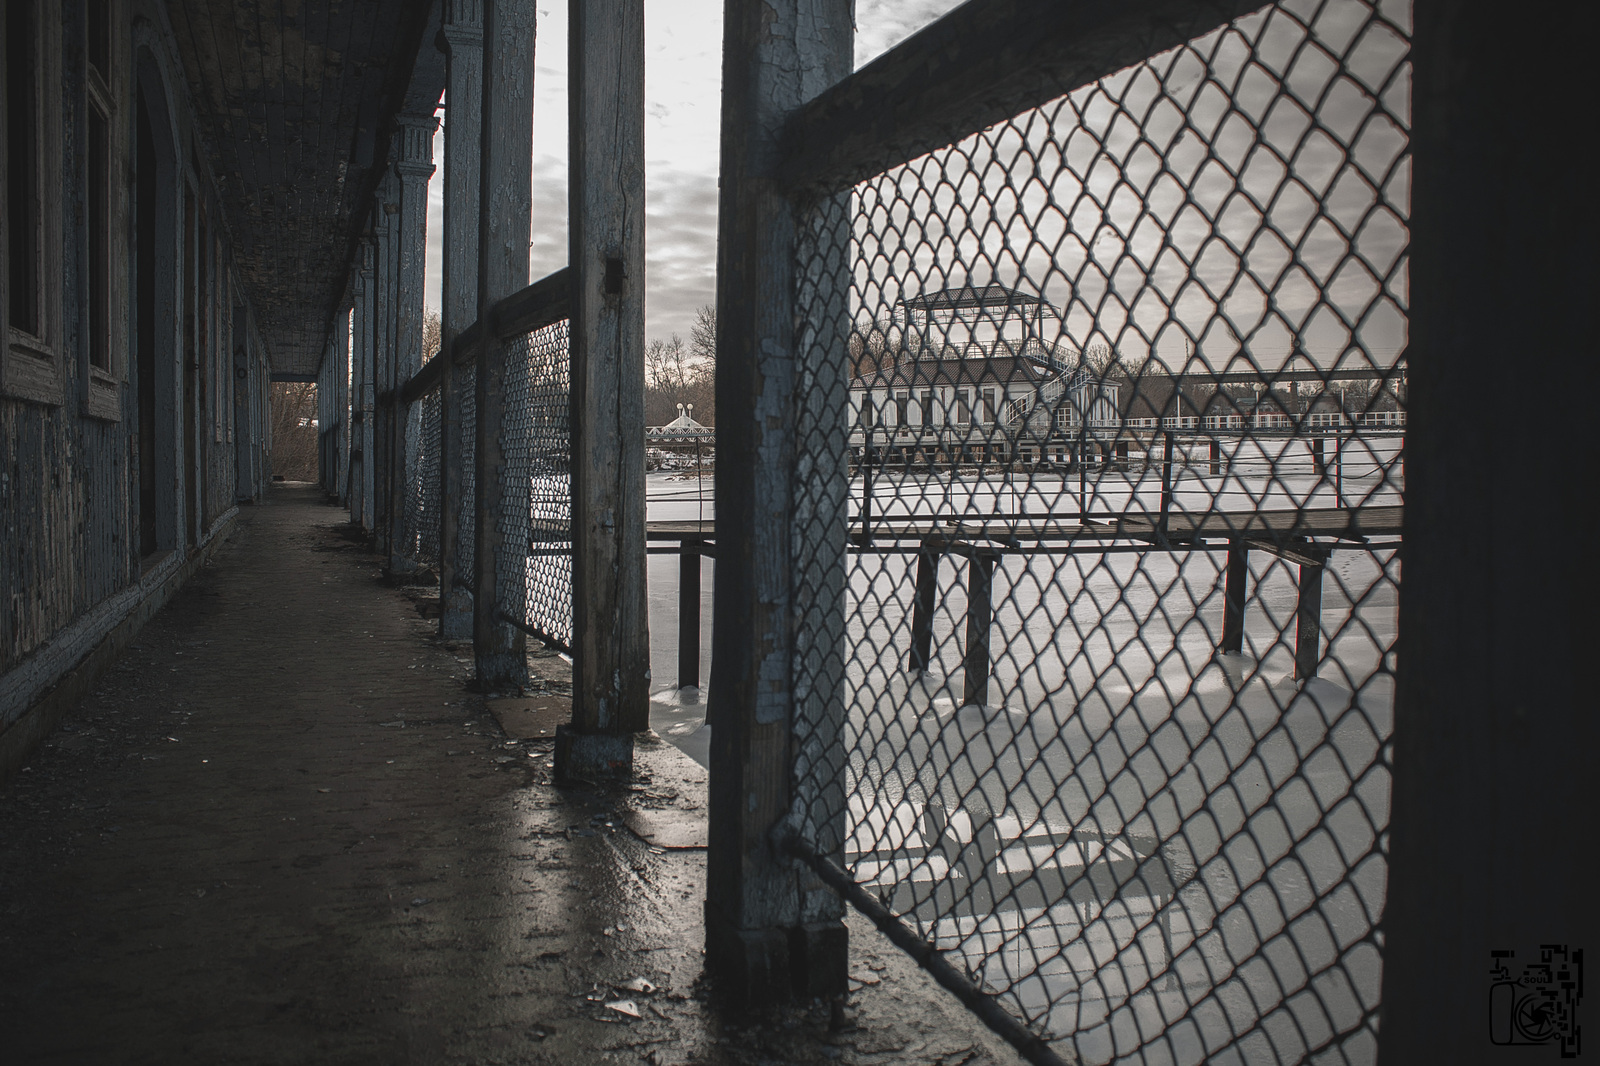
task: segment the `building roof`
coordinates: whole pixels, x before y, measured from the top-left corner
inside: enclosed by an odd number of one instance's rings
[[[901,305],[911,310],[930,311],[988,307],[1009,307],[1042,305],[1044,301],[1039,297],[997,283],[979,286],[970,284],[924,294],[900,301]]]

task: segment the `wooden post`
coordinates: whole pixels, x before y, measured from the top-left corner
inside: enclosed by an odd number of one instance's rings
[[[1161,469],[1161,487],[1160,510],[1156,526],[1157,535],[1163,542],[1165,539],[1171,506],[1173,501],[1173,466],[1174,434],[1166,431],[1163,435],[1164,453]]]
[[[408,520],[408,504],[419,456],[421,425],[421,406],[404,402],[400,391],[422,365],[424,298],[428,180],[433,173],[432,146],[438,120],[431,114],[398,116],[400,156],[394,166],[399,186],[399,208],[395,228],[396,298],[395,315],[396,344],[394,381],[391,396],[395,443],[392,482],[390,570],[397,573],[415,570],[418,531]]]
[[[990,671],[990,633],[992,621],[992,578],[994,566],[1001,554],[995,549],[974,547],[969,552],[968,608],[967,612],[963,704],[981,706],[987,703]]]
[[[1220,651],[1229,654],[1242,654],[1248,574],[1248,549],[1243,541],[1235,538],[1229,541],[1225,576],[1224,615]]]
[[[361,264],[357,286],[357,321],[356,341],[359,358],[359,373],[356,379],[359,408],[352,418],[359,418],[358,437],[360,442],[359,505],[358,520],[368,534],[374,531],[376,486],[374,450],[375,364],[374,263],[376,256],[376,242],[369,233],[361,239]]]
[[[1323,435],[1316,435],[1310,443],[1313,471],[1319,479],[1325,476],[1327,471],[1325,447],[1327,438]]]
[[[938,538],[926,537],[921,540],[918,554],[909,669],[918,672],[926,671],[931,661],[932,624],[937,592],[937,573],[944,542]]]
[[[508,345],[485,327],[476,371],[475,520],[473,645],[478,688],[483,691],[519,691],[527,682],[526,639],[519,626],[525,615],[529,481],[516,470],[519,445],[515,424],[507,425],[505,405]],[[479,199],[478,320],[488,328],[494,303],[528,285],[531,218],[532,115],[534,67],[534,0],[484,0],[484,27],[481,158]]]
[[[374,383],[375,392],[372,417],[374,488],[374,519],[375,547],[380,556],[388,557],[394,531],[393,516],[396,440],[393,396],[389,395],[395,387],[397,349],[395,345],[394,319],[396,307],[397,281],[395,268],[396,222],[398,211],[398,182],[391,166],[380,181],[373,209],[375,248],[373,281]]]
[[[1305,563],[1300,566],[1298,591],[1295,662],[1294,678],[1303,681],[1315,676],[1320,656],[1321,634],[1320,623],[1323,565]]]
[[[472,545],[462,542],[461,521],[462,508],[473,505],[463,497],[466,478],[463,402],[466,385],[464,369],[455,359],[454,339],[477,318],[478,221],[482,123],[483,67],[482,9],[480,0],[445,0],[440,40],[447,59],[441,305],[441,358],[447,359],[441,376],[439,573],[440,579],[439,639],[449,641],[469,640],[473,632],[472,593],[465,586],[464,562]]]
[[[1209,475],[1214,477],[1221,474],[1220,449],[1218,439],[1213,436],[1209,441]]]
[[[569,21],[570,269],[572,273],[571,380],[573,551],[573,715],[570,727],[558,728],[555,759],[557,776],[587,778],[630,771],[633,733],[648,729],[649,649],[647,629],[644,460],[644,87],[643,0],[571,0]]]
[[[782,826],[811,839],[818,854],[842,857],[844,800],[837,766],[843,721],[842,652],[849,481],[845,461],[826,442],[847,436],[848,389],[840,359],[849,332],[848,195],[809,206],[821,214],[816,231],[798,231],[796,207],[781,190],[780,136],[787,120],[802,104],[849,73],[852,61],[851,0],[726,0],[718,262],[717,590],[709,717],[712,724],[706,919],[708,967],[735,997],[749,1003],[844,992],[848,943],[838,897],[772,843]],[[807,320],[796,322],[797,279],[807,286]],[[807,250],[807,267],[799,280],[794,276],[799,247]],[[806,498],[794,495],[803,458]]]
[[[701,558],[702,542],[686,540],[680,543],[678,688],[700,687],[701,572]]]
[[[1593,869],[1593,812],[1600,809],[1600,727],[1591,650],[1600,644],[1600,561],[1564,538],[1600,463],[1600,440],[1588,411],[1600,387],[1593,317],[1600,221],[1587,165],[1535,168],[1519,164],[1593,120],[1593,41],[1600,30],[1600,7],[1579,4],[1559,28],[1505,16],[1504,7],[1479,0],[1416,4],[1412,141],[1413,165],[1406,392],[1404,545],[1392,738],[1374,777],[1393,774],[1378,1046],[1379,1063],[1489,1061],[1485,990],[1492,949],[1516,952],[1506,963],[1513,978],[1538,966],[1542,944],[1594,952],[1600,933]],[[1537,462],[1522,447],[1487,447],[1480,413],[1511,406],[1519,392],[1501,372],[1509,350],[1539,352]],[[1529,56],[1514,79],[1493,68],[1504,56]],[[1581,1016],[1567,1015],[1568,1054],[1577,1056]],[[1514,255],[1483,255],[1485,248],[1517,248]]]

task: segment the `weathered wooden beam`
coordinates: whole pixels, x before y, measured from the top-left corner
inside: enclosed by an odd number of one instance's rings
[[[463,398],[466,386],[463,363],[454,356],[460,334],[477,317],[478,226],[482,123],[482,10],[480,0],[445,0],[438,43],[446,55],[446,99],[441,288],[441,350],[423,371],[433,370],[441,392],[439,558],[440,588],[439,637],[451,641],[470,639],[473,627],[471,592],[460,579],[469,555],[463,542],[461,514],[473,504],[464,497],[466,478]]]
[[[570,336],[572,457],[573,709],[571,726],[558,728],[555,759],[557,776],[587,778],[628,771],[632,760],[632,734],[648,729],[649,675],[644,526],[644,70],[644,0],[571,0],[569,7],[569,202]]]
[[[499,301],[491,310],[489,321],[491,332],[500,339],[507,340],[523,336],[568,318],[572,315],[572,295],[573,273],[570,268],[563,267]]]
[[[1299,570],[1296,620],[1295,679],[1303,681],[1315,676],[1321,653],[1321,625],[1322,581],[1325,568],[1321,563],[1301,563]]]
[[[783,183],[791,191],[817,193],[836,191],[962,138],[1201,35],[1262,6],[1257,0],[971,0],[813,99],[793,115],[783,143]]]
[[[796,362],[795,263],[798,239],[796,212],[782,188],[779,139],[783,125],[804,103],[849,73],[852,41],[851,0],[729,0],[724,6],[724,69],[718,257],[718,567],[709,716],[712,723],[706,918],[708,966],[740,1000],[785,999],[799,988],[844,991],[846,938],[836,898],[774,851],[768,835],[794,808],[797,724],[817,759],[834,759],[843,703],[827,672],[839,653],[836,634],[822,632],[828,621],[843,622],[846,475],[828,455],[812,487],[823,486],[809,541],[796,546],[797,508],[792,487],[806,399],[815,400],[814,417],[843,427],[847,390],[837,371],[803,396],[814,367]],[[816,764],[803,828],[824,855],[843,847],[839,828],[817,814],[837,776]],[[809,667],[820,671],[816,687],[797,699],[794,676],[797,638],[807,625],[818,628]],[[797,599],[797,555],[803,548],[819,552],[808,561],[807,586]],[[807,278],[831,290],[848,287],[848,266],[840,261],[834,277]],[[809,608],[805,619],[796,618],[799,603]]]
[[[963,705],[984,706],[987,702],[991,669],[990,643],[993,609],[992,601],[993,569],[1001,553],[992,548],[974,548],[968,552],[969,565],[967,614],[965,635]]]
[[[520,690],[527,682],[526,639],[520,625],[525,619],[529,484],[519,452],[525,451],[525,427],[508,418],[505,402],[508,384],[507,344],[497,339],[479,346],[476,377],[475,520],[473,639],[478,687],[486,691]],[[479,205],[478,318],[486,321],[497,301],[527,285],[531,220],[531,179],[535,12],[533,0],[485,0]]]
[[[936,602],[937,574],[943,550],[944,538],[923,538],[917,554],[917,564],[910,652],[908,667],[911,671],[920,672],[927,670],[931,661],[932,623]]]
[[[679,547],[679,618],[678,688],[700,687],[701,571],[701,554],[704,546],[697,542],[685,541]]]
[[[1247,595],[1248,569],[1248,546],[1242,540],[1234,539],[1229,541],[1225,574],[1223,627],[1219,650],[1227,654],[1242,654]]]
[[[434,171],[432,145],[439,121],[431,112],[403,115],[397,120],[400,155],[394,165],[399,187],[395,239],[396,287],[395,328],[396,341],[393,413],[395,440],[391,526],[395,531],[390,544],[389,569],[396,573],[414,571],[418,565],[416,556],[419,533],[408,505],[419,457],[421,429],[421,410],[404,399],[404,386],[422,366],[423,328],[428,182]]]

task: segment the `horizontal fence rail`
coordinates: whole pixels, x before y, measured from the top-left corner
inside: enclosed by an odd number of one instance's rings
[[[1035,1062],[1374,1061],[1388,806],[1404,464],[1409,148],[1409,6],[1357,0],[1247,5],[996,1],[968,4],[814,100],[790,124],[785,178],[803,210],[795,270],[798,406],[806,426],[794,465],[796,602],[803,617],[795,689],[837,695],[797,710],[792,745],[798,802],[785,830],[788,849],[912,945],[933,945],[947,986],[1003,1006],[1011,1021],[994,1025]],[[807,546],[849,538],[844,559]]]
[[[497,509],[503,522],[529,521],[529,549],[521,591],[502,581],[496,592],[501,615],[512,624],[554,646],[569,650],[572,630],[571,568],[569,299],[570,273],[564,268],[497,302],[490,315],[489,335],[507,343],[506,457],[517,472],[512,481],[528,488],[500,499]],[[476,360],[486,331],[479,321],[463,331],[404,385],[400,396],[412,409],[416,447],[406,499],[405,554],[421,565],[438,563],[440,509],[446,504],[440,497],[441,376],[450,360],[462,368],[461,425],[450,431],[462,453],[463,481],[459,508],[456,583],[469,591],[474,585],[476,454]]]

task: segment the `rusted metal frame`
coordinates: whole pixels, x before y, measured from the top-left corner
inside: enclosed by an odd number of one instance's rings
[[[485,0],[478,250],[478,319],[486,319],[497,301],[527,285],[531,214],[531,178],[535,11],[533,0]],[[502,568],[515,568],[510,587],[524,597],[529,515],[526,478],[517,486],[517,451],[527,445],[506,417],[507,368],[505,342],[497,340],[478,347],[476,372],[475,521],[473,644],[478,688],[487,691],[521,690],[527,682],[526,639],[523,630],[504,618],[525,619],[525,607],[498,601],[498,578]]]
[[[573,682],[571,723],[557,728],[554,766],[558,776],[590,779],[631,770],[634,733],[648,729],[650,687],[645,558],[644,417],[644,0],[569,0],[569,156],[570,382]]]
[[[1188,41],[1263,6],[1255,0],[971,0],[811,100],[791,117],[783,142],[782,180],[787,191],[837,191],[883,172]]]
[[[440,392],[440,514],[439,519],[440,639],[453,641],[471,638],[473,625],[471,590],[458,579],[464,559],[460,520],[466,476],[463,402],[465,389],[463,361],[455,357],[459,335],[477,316],[478,228],[482,122],[483,36],[481,0],[444,0],[438,45],[446,56],[446,98],[441,289],[441,350],[421,371],[437,375]]]
[[[848,950],[841,905],[808,870],[799,869],[770,839],[769,832],[797,808],[816,808],[815,797],[797,796],[796,715],[843,716],[832,687],[797,698],[794,686],[797,650],[794,477],[799,399],[795,302],[799,211],[784,189],[779,140],[784,122],[810,99],[848,74],[853,56],[850,0],[729,0],[724,5],[724,67],[718,255],[718,556],[708,717],[711,723],[706,922],[707,967],[747,1004],[844,991]],[[829,520],[838,525],[838,583],[842,594],[845,519],[842,490]],[[818,846],[827,854],[842,846],[841,827],[823,826]],[[815,654],[842,656],[836,635],[822,633]],[[825,757],[836,754],[821,722],[813,734]],[[844,469],[828,471],[833,489],[848,486]],[[842,421],[847,402],[843,387],[837,389],[836,416]]]

